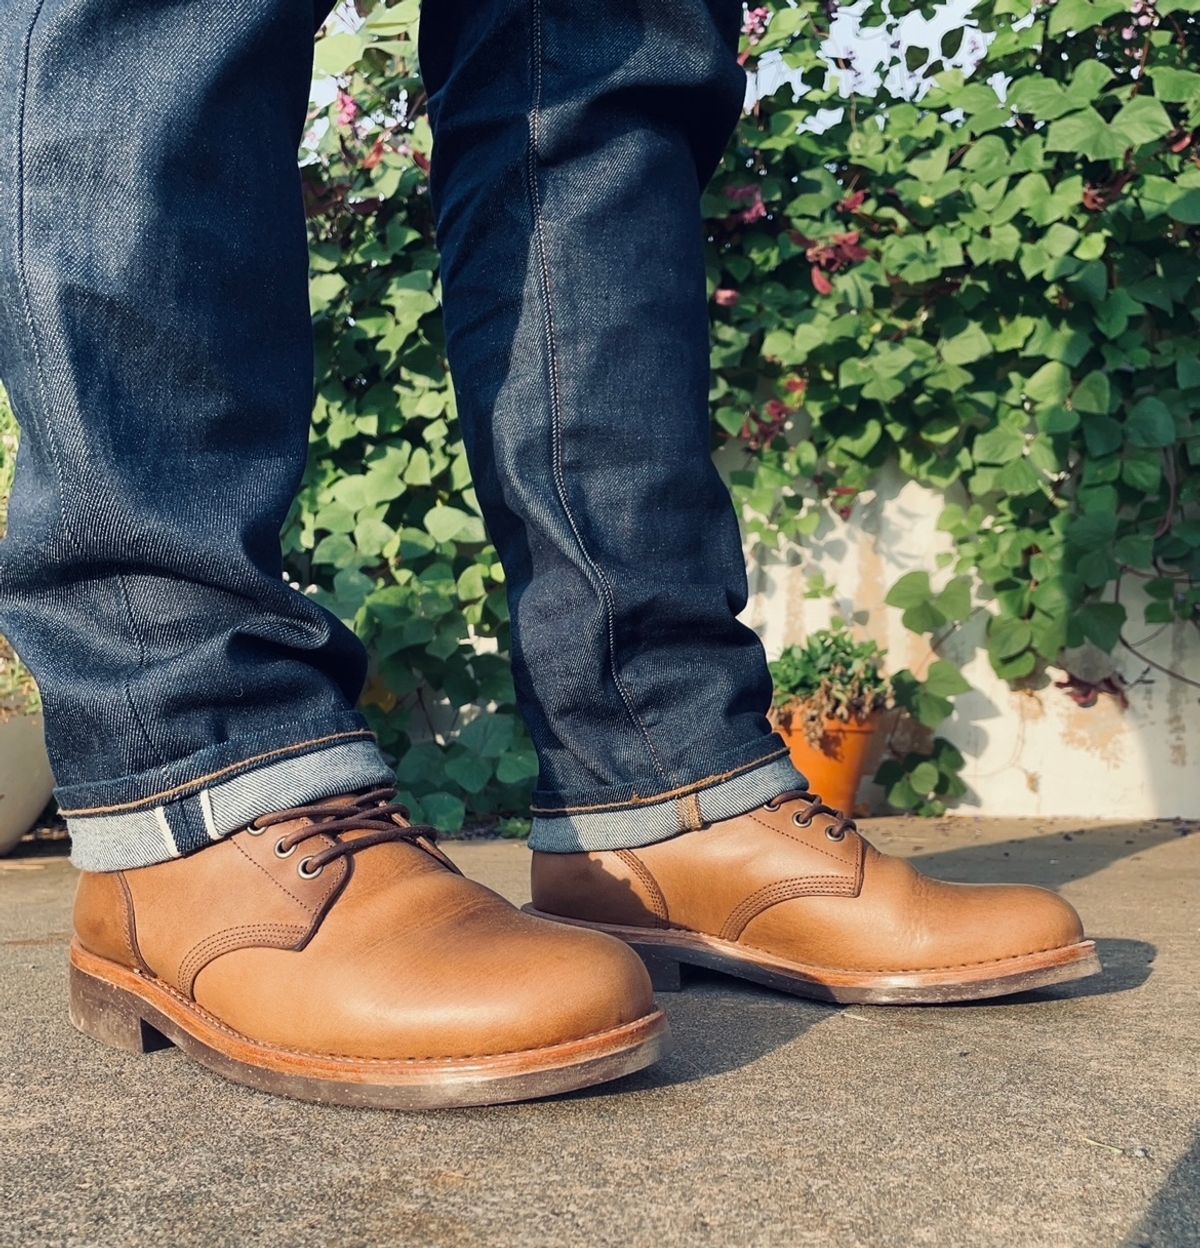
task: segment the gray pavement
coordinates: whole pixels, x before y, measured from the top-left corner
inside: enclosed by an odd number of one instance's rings
[[[103,1049],[71,1030],[64,1015],[65,967],[73,870],[51,851],[0,861],[0,1245],[288,1245],[647,1245],[1085,1245],[1089,1248],[1200,1245],[1200,829],[1180,822],[1086,826],[1068,821],[866,821],[869,836],[947,879],[1019,879],[1057,887],[1082,910],[1107,966],[1102,978],[1001,1003],[919,1008],[830,1007],[708,976],[665,999],[679,1048],[664,1064],[606,1089],[528,1105],[421,1115],[316,1108],[236,1088],[186,1061],[173,1049],[137,1058]],[[526,849],[512,842],[469,842],[449,847],[463,868],[517,900],[525,899]]]

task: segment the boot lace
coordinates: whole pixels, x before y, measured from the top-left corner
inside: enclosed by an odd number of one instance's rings
[[[819,795],[805,790],[788,790],[776,796],[765,804],[768,809],[777,812],[785,803],[796,802],[800,806],[792,815],[792,823],[799,828],[811,826],[815,817],[821,815],[829,817],[832,821],[825,829],[825,834],[828,839],[836,842],[844,840],[847,832],[858,832],[856,823],[843,812],[824,804]]]
[[[335,835],[342,832],[364,832],[352,841],[340,841],[302,859],[298,865],[299,874],[306,879],[315,878],[332,861],[380,844],[407,841],[431,852],[440,860],[449,861],[434,847],[438,832],[432,827],[407,823],[409,812],[404,806],[390,802],[397,792],[393,786],[383,786],[366,791],[272,812],[258,817],[246,828],[250,835],[262,835],[273,826],[302,817],[311,822],[280,837],[275,846],[275,855],[282,859],[290,858],[301,844],[313,837]]]

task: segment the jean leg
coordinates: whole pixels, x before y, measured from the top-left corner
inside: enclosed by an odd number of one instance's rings
[[[389,772],[354,707],[366,668],[361,646],[335,618],[282,581],[279,533],[303,471],[313,385],[304,218],[295,156],[306,109],[314,26],[320,15],[312,0],[224,0],[166,5],[157,0],[10,0],[0,40],[0,366],[24,432],[7,538],[0,550],[0,624],[39,680],[45,703],[48,744],[79,863],[95,868],[141,865],[195,849],[267,810],[388,779]]]
[[[736,514],[710,456],[708,330],[700,198],[742,106],[746,80],[734,56],[741,9],[737,0],[438,0],[423,9],[421,50],[435,140],[432,175],[441,251],[447,341],[464,434],[481,505],[509,577],[517,694],[539,756],[540,777],[534,803],[536,848],[567,850],[642,843],[742,811],[800,782],[765,718],[772,688],[760,642],[737,618],[748,596]]]

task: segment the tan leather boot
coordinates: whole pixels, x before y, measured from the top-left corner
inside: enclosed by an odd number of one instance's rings
[[[1100,970],[1093,942],[1085,940],[1077,912],[1055,894],[1037,887],[946,884],[922,876],[906,861],[879,853],[859,834],[854,823],[807,793],[791,792],[752,812],[636,850],[572,854],[536,853],[533,861],[531,913],[619,936],[644,956],[658,989],[679,988],[679,964],[706,966],[793,993],[837,1002],[932,1003],[996,996],[1084,977]]]
[[[71,1019],[81,1030],[116,1047],[142,1052],[171,1041],[191,1057],[234,1081],[306,1100],[397,1108],[473,1105],[544,1096],[608,1080],[653,1063],[666,1049],[667,1027],[641,962],[617,939],[528,918],[485,887],[464,878],[421,829],[408,827],[382,791],[266,815],[246,830],[183,859],[136,870],[81,876],[71,958]]]

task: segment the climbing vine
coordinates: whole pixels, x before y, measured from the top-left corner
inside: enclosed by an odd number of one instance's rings
[[[863,68],[823,52],[830,16],[811,6],[770,5],[747,14],[747,62],[781,56],[803,96],[784,86],[758,102],[709,197],[718,353],[716,423],[750,452],[737,482],[751,532],[769,545],[805,541],[830,506],[846,516],[886,463],[947,497],[939,525],[953,544],[935,567],[903,576],[887,595],[908,628],[940,644],[974,612],[986,613],[986,648],[995,673],[1013,683],[1038,678],[1048,663],[1070,667],[1080,647],[1109,652],[1127,645],[1130,622],[1200,624],[1200,425],[1200,145],[1198,0],[1063,0],[1047,5],[998,0],[975,11],[985,31],[986,59],[969,78],[947,64],[959,54],[963,30],[951,31],[929,52],[903,47],[889,18],[894,59],[876,70],[886,85],[870,95],[855,93]],[[936,811],[960,792],[961,755],[938,740],[931,751],[888,761],[880,775],[897,807]],[[899,700],[920,722],[935,730],[968,686],[956,667],[942,659],[923,681],[907,670],[896,677]],[[834,120],[817,133],[810,122],[819,108]]]
[[[714,344],[714,441],[741,452],[732,484],[748,535],[771,548],[805,543],[829,510],[847,516],[886,464],[947,497],[940,523],[952,550],[894,585],[887,597],[910,629],[939,643],[973,614],[985,614],[987,655],[1001,678],[1027,682],[1084,644],[1109,653],[1127,643],[1129,622],[1200,621],[1200,357],[1200,170],[1196,0],[1064,0],[1034,9],[1023,0],[993,0],[976,11],[984,63],[965,73],[959,30],[925,53],[903,45],[870,77],[828,45],[833,9],[773,2],[747,11],[742,57],[749,72],[780,83],[757,99],[706,198]],[[355,627],[373,653],[365,705],[418,816],[448,828],[521,810],[537,766],[514,709],[503,572],[485,537],[457,429],[438,310],[438,268],[426,182],[430,139],[415,57],[416,0],[361,5],[361,24],[332,28],[318,43],[319,90],[304,167],[311,232],[319,381],[309,471],[285,541],[290,574]],[[936,812],[961,792],[959,752],[936,735],[928,749],[886,761],[880,776],[895,807]],[[897,699],[932,733],[969,685],[944,657],[924,674],[896,673]],[[896,28],[903,6],[862,19]]]

